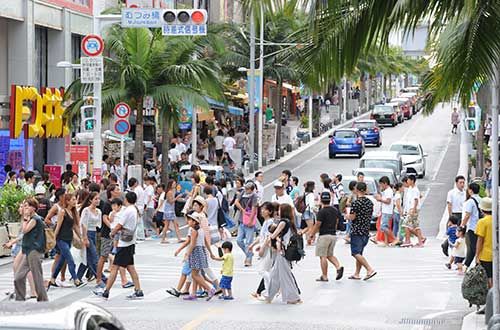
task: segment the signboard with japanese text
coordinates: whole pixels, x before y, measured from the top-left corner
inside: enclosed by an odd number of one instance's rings
[[[207,34],[207,25],[203,24],[204,25],[181,25],[176,24],[172,25],[162,25],[162,35],[167,36],[199,36]]]
[[[44,165],[44,172],[49,174],[49,181],[55,185],[56,189],[60,188],[61,184],[60,180],[63,172],[63,167],[59,165]]]
[[[70,146],[70,159],[74,170],[77,170],[79,166],[79,163],[83,163],[88,164],[89,160],[89,146],[85,145],[74,145]]]
[[[80,57],[81,65],[81,83],[104,83],[104,72],[103,57]]]
[[[138,9],[132,8],[130,9],[123,9],[122,12],[121,26],[124,28],[130,28],[153,27],[162,27],[163,23],[162,15],[164,10],[151,8]]]

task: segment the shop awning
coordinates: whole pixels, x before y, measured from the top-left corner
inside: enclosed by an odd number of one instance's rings
[[[204,96],[205,100],[209,103],[211,109],[218,110],[225,110],[226,108],[224,104],[224,103],[217,101],[207,96]]]
[[[236,115],[243,116],[244,110],[241,108],[233,106],[228,106],[228,110],[230,114]]]

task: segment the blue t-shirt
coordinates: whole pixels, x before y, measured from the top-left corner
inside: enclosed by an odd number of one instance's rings
[[[455,243],[457,239],[456,233],[457,231],[458,226],[451,226],[453,227],[449,227],[447,230],[448,241],[452,244],[456,244]]]

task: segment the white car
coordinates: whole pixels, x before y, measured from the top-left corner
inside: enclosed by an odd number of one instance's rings
[[[393,143],[390,147],[390,151],[394,151],[398,152],[401,156],[405,170],[409,174],[412,172],[417,174],[421,178],[425,177],[426,173],[426,159],[428,156],[423,150],[422,146],[419,143],[415,142],[400,141]]]

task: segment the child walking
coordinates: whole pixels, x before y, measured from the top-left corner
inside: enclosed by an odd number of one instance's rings
[[[458,227],[457,232],[457,238],[454,244],[453,243],[452,256],[454,259],[454,263],[457,265],[458,275],[462,275],[464,274],[463,269],[463,262],[466,256],[466,244],[465,239],[466,229],[463,227]]]
[[[459,219],[455,216],[451,215],[449,218],[447,225],[447,234],[449,247],[453,247],[457,239],[457,232]],[[450,257],[450,259],[449,263],[446,263],[445,266],[449,269],[451,269],[451,265],[454,263],[454,259],[453,252]]]
[[[220,257],[213,256],[213,260],[223,261],[223,264],[221,272],[222,276],[220,282],[220,287],[223,291],[223,294],[218,298],[225,300],[233,300],[232,291],[232,285],[231,287],[233,277],[234,259],[232,254],[232,250],[233,246],[231,242],[225,241],[219,249],[219,253]]]

